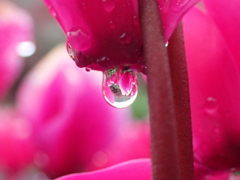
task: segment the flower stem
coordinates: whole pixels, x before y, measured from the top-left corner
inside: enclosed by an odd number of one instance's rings
[[[176,121],[177,131],[178,145],[179,161],[180,175],[181,179],[188,180],[194,179],[193,176],[194,172],[193,167],[193,160],[192,137],[192,130],[191,119],[190,102],[189,91],[188,76],[186,59],[185,52],[183,33],[182,23],[180,23],[175,31],[169,40],[168,53],[170,61],[171,76],[172,80],[172,84],[174,96],[174,101]]]
[[[146,60],[148,81],[148,90],[150,114],[151,136],[153,180],[180,180],[193,179],[193,160],[191,130],[188,83],[187,71],[184,48],[181,28],[175,31],[174,36],[170,39],[168,50],[165,46],[165,43],[157,0],[139,0],[140,12],[140,16],[143,36],[144,52]]]

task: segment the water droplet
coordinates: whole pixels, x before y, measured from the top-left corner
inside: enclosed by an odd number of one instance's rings
[[[120,45],[121,44],[130,44],[132,41],[132,35],[129,33],[123,33],[119,38]]]
[[[165,47],[168,47],[169,43],[168,40],[165,44]]]
[[[218,103],[216,99],[213,97],[208,97],[206,102],[205,105],[205,112],[209,114],[213,114],[216,113],[218,107]]]
[[[135,16],[134,15],[133,20],[134,25],[139,25],[139,20],[137,16]]]
[[[159,7],[160,11],[164,13],[168,12],[170,5],[170,0],[159,0]]]
[[[103,7],[105,11],[110,12],[115,8],[115,4],[114,0],[102,0],[103,4]]]
[[[67,45],[67,50],[70,57],[74,60],[75,60],[74,52],[70,44]]]
[[[22,57],[28,57],[34,54],[34,53],[36,49],[36,47],[34,43],[30,41],[24,41],[26,42],[22,42],[17,45],[16,50],[17,54]]]
[[[103,94],[106,101],[111,105],[117,108],[123,108],[128,106],[132,104],[136,98],[137,96],[138,91],[137,74],[135,70],[133,70],[126,68],[113,68],[115,69],[111,69],[104,72],[103,87]]]
[[[53,8],[51,7],[53,6],[48,6],[49,11],[52,16],[56,17],[57,15]]]
[[[174,7],[172,8],[176,11],[180,10],[180,8],[181,8],[188,3],[189,0],[177,0],[177,1]]]
[[[85,70],[88,72],[92,71],[91,70],[91,68],[86,68]]]
[[[117,26],[116,25],[113,21],[110,21],[109,24],[110,28],[113,29]]]

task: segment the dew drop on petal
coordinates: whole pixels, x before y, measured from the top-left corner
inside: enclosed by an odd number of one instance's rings
[[[110,20],[109,25],[111,29],[115,29],[116,25],[112,20],[111,22]]]
[[[74,52],[70,44],[67,45],[67,50],[70,57],[74,60],[75,59]]]
[[[170,3],[170,0],[159,0],[159,8],[162,13],[164,13],[168,12],[170,5],[171,1]]]
[[[218,103],[216,98],[212,97],[208,97],[205,104],[205,108],[204,111],[208,114],[212,114],[216,113],[218,107]]]
[[[189,0],[177,0],[176,4],[173,6],[173,8],[175,11],[179,11],[181,8],[187,4]]]
[[[91,70],[91,69],[87,67],[85,70],[88,72],[92,71]]]
[[[105,99],[108,103],[114,107],[119,108],[124,108],[132,104],[136,98],[137,97],[138,89],[137,74],[135,70],[133,70],[125,68],[116,68],[105,71],[103,74],[103,94]]]
[[[19,43],[16,48],[16,51],[19,56],[24,57],[28,57],[34,54],[34,53],[36,49],[36,48],[35,44],[31,41],[25,41],[20,43]]]
[[[168,40],[165,44],[165,47],[168,47],[169,43]]]
[[[115,4],[114,0],[102,0],[103,4],[103,7],[105,11],[110,12],[115,8]]]
[[[120,45],[121,44],[130,44],[132,42],[132,38],[133,38],[131,34],[129,33],[123,33],[119,38]]]

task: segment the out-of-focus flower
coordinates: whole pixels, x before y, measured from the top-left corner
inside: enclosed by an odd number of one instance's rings
[[[32,20],[28,14],[24,11],[20,9],[13,4],[8,1],[1,1],[0,4],[0,63],[0,99],[2,99],[12,85],[14,81],[17,77],[22,68],[22,60],[20,56],[26,56],[29,51],[30,45],[34,50],[34,45],[32,42],[32,31],[33,25]]]
[[[36,163],[52,178],[67,174],[68,173],[78,172],[84,169],[85,164],[92,160],[94,154],[108,145],[114,138],[123,124],[129,119],[128,109],[117,110],[108,105],[104,100],[100,89],[101,85],[101,72],[93,72],[89,73],[82,69],[77,68],[70,59],[66,51],[64,46],[59,46],[48,54],[30,73],[23,82],[18,93],[17,106],[22,115],[31,122],[39,151],[36,156]]]
[[[96,70],[104,70],[120,66],[132,66],[131,68],[140,70],[145,65],[142,55],[142,44],[137,0],[96,0],[92,1],[86,0],[72,0],[68,1],[60,0],[56,1],[52,0],[44,0],[51,13],[57,20],[61,26],[67,37],[67,47],[70,55],[79,67],[87,67]],[[173,0],[167,1],[163,0],[159,0],[160,8],[166,40],[167,41],[174,29],[185,12],[199,0]]]
[[[56,180],[97,180],[95,179],[102,180],[110,179],[119,180],[151,180],[151,164],[150,159],[140,159],[138,160],[134,160],[122,163],[111,167],[106,169],[93,172],[71,175],[59,178]]]
[[[1,107],[0,112],[0,168],[0,172],[4,177],[8,177],[9,179],[15,177],[17,180],[17,174],[25,170],[30,166],[33,161],[34,153],[34,143],[31,137],[32,131],[30,124],[24,119],[20,116],[18,114],[13,108],[7,107]]]
[[[239,37],[240,21],[239,10],[235,7],[240,7],[240,1],[236,0],[229,2],[223,0],[215,1],[206,0],[206,9],[202,10],[192,10],[184,17],[184,32],[189,72],[191,103],[194,145],[194,155],[196,167],[196,179],[202,179],[206,176],[212,176],[212,178],[222,170],[230,172],[231,168],[236,168],[240,166],[240,143],[239,139],[240,135],[240,108],[239,104],[240,100],[240,73],[238,64],[240,58],[239,51],[240,35]]]
[[[92,160],[89,164],[87,170],[89,171],[96,170],[104,168],[127,161],[135,159],[145,158],[149,158],[150,156],[150,136],[149,123],[146,121],[138,121],[134,120],[134,121],[128,123],[119,130],[119,134],[118,135],[109,145],[109,146],[95,153],[92,159]]]

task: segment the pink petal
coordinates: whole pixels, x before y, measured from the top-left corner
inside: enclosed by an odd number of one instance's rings
[[[209,0],[203,0],[205,6],[209,14],[211,15],[223,36],[223,37],[229,48],[239,67],[240,67],[240,49],[239,51],[240,35],[239,31],[240,29],[240,15],[239,11],[240,7],[240,1],[238,0],[230,0],[232,1],[220,0],[215,1]]]
[[[67,36],[67,47],[70,55],[79,67],[86,67],[98,70],[103,70],[112,68],[118,66],[129,65],[140,71],[144,65],[144,62],[142,56],[142,43],[138,10],[138,0],[97,0],[93,1],[85,0],[72,0],[68,1],[60,0],[56,1],[52,0],[44,0],[53,16],[57,19],[61,26]],[[167,41],[184,14],[188,9],[198,2],[198,0],[159,0],[163,24],[165,32],[166,41]]]
[[[88,166],[90,166],[85,170],[89,171],[96,170],[108,167],[116,164],[135,159],[145,158],[149,158],[150,156],[150,136],[149,123],[144,121],[140,121],[140,122],[135,121],[127,124],[123,127],[120,130],[120,132],[116,138],[110,143],[108,147],[105,148],[94,154],[92,161],[90,161]]]
[[[161,14],[162,22],[164,30],[166,42],[168,40],[186,12],[200,0],[158,0],[160,6],[160,10]]]
[[[134,160],[126,162],[113,166],[109,168],[97,171],[87,173],[75,174],[63,177],[56,179],[57,180],[97,180],[95,179],[102,180],[129,180],[151,180],[151,163],[149,159],[137,159],[139,160]]]
[[[198,10],[195,9],[190,11],[183,20],[184,24],[184,32],[186,48],[186,53],[188,62],[190,86],[191,106],[193,130],[194,144],[195,160],[199,163],[204,165],[212,169],[223,169],[240,166],[240,145],[239,141],[240,133],[239,129],[240,125],[240,115],[239,111],[240,93],[240,73],[235,61],[218,29],[210,16]]]

